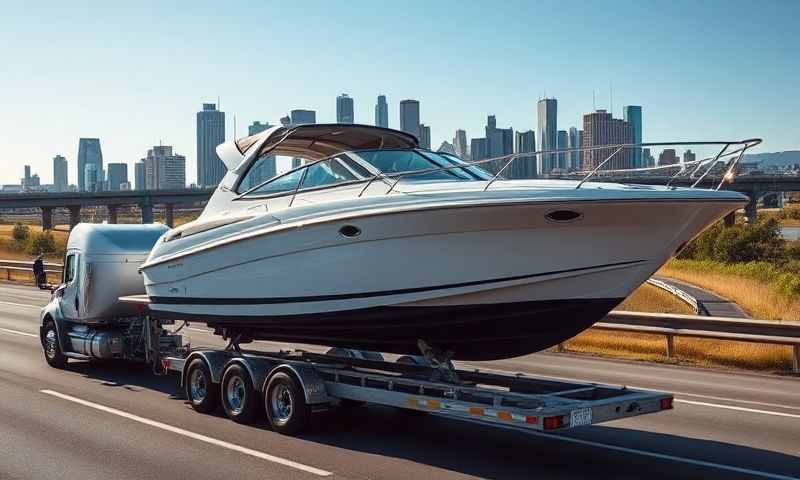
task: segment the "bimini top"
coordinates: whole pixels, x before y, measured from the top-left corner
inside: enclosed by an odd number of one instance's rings
[[[236,140],[236,146],[241,154],[251,155],[248,149],[261,140],[268,137],[259,148],[258,155],[273,149],[276,155],[301,155],[305,158],[315,160],[326,158],[344,152],[369,149],[410,149],[419,147],[417,138],[405,132],[373,126],[353,124],[306,124],[287,127],[275,127],[255,135]]]

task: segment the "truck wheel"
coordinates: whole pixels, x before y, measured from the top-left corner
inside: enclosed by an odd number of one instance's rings
[[[219,393],[218,386],[213,384],[210,370],[206,362],[200,358],[196,358],[189,364],[186,375],[185,390],[186,397],[195,411],[202,413],[210,413],[216,410],[219,405]]]
[[[295,377],[284,372],[277,372],[270,378],[264,393],[264,403],[268,419],[274,431],[287,435],[293,435],[303,430],[310,423],[311,410],[306,402],[303,390]]]
[[[222,403],[226,414],[229,418],[238,423],[248,424],[254,421],[258,403],[258,397],[252,383],[249,373],[240,364],[234,364],[227,367],[222,377],[221,388]]]
[[[58,339],[58,335],[54,320],[50,320],[46,323],[42,344],[46,361],[51,367],[61,369],[65,368],[68,360],[62,350]]]

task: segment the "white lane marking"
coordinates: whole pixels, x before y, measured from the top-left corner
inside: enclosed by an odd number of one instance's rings
[[[0,305],[5,305],[23,307],[29,307],[39,309],[43,308],[42,307],[41,305],[25,304],[21,303],[17,303],[5,301],[0,301]]]
[[[800,410],[800,407],[772,403],[737,399],[676,391],[671,391],[672,395],[683,396],[688,396],[740,403],[766,406],[784,409],[795,410]],[[775,412],[766,410],[750,409],[725,405],[700,402],[695,402],[683,399],[675,399],[684,403],[691,403],[700,404],[713,407],[737,409],[750,412],[793,417],[800,418],[800,415],[788,414],[781,412]],[[533,378],[543,378],[568,382],[575,382],[589,384],[594,384],[598,383],[588,380],[565,377],[550,376],[536,373],[528,373],[523,376],[529,376]],[[480,366],[467,364],[462,364],[486,372],[497,373],[516,376],[520,373],[503,370],[488,368]],[[654,390],[663,391],[656,388],[631,385],[626,385],[628,388],[642,390]]]
[[[26,332],[19,331],[0,327],[0,331],[8,333],[26,336],[37,338],[39,337],[39,335]]]
[[[779,480],[800,480],[800,477],[796,477],[750,469],[701,460],[660,453],[644,450],[639,450],[631,448],[612,445],[555,434],[551,434],[534,431],[508,425],[496,424],[495,426],[509,429],[552,440],[556,440],[622,452],[641,456],[685,463],[700,466],[772,479]],[[486,425],[474,419],[457,417],[449,417],[464,421],[476,423]]]
[[[763,410],[727,405],[715,404],[711,403],[694,401],[682,399],[676,399],[673,401],[677,402],[701,406],[705,406],[725,409],[770,415],[800,419],[800,414],[794,414],[779,412]]]
[[[282,465],[319,476],[331,476],[332,472],[327,471],[279,457],[197,433],[132,414],[127,412],[88,401],[52,390],[40,390],[41,393],[53,396],[125,418],[147,425],[230,450],[264,460]]]

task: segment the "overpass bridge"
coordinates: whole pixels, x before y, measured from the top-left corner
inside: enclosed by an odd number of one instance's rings
[[[141,209],[142,223],[153,223],[153,205],[164,205],[166,212],[166,223],[171,227],[174,221],[174,205],[190,204],[207,201],[215,189],[205,189],[157,190],[135,191],[75,192],[53,193],[32,193],[6,194],[0,195],[0,209],[33,208],[40,208],[42,213],[42,221],[43,229],[53,229],[53,211],[57,208],[65,208],[69,210],[70,216],[70,229],[80,222],[80,212],[83,207],[104,206],[108,208],[111,223],[117,223],[118,208],[124,206],[137,206]]]

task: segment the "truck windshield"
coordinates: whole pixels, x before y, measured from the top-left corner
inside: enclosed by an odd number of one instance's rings
[[[363,150],[349,153],[370,164],[385,174],[389,174],[438,168],[443,168],[466,164],[460,158],[451,155],[428,151],[408,150]],[[491,179],[492,175],[476,166],[466,166],[462,168],[456,168],[449,170],[410,175],[402,178],[409,181],[436,180],[467,181],[486,180]]]

